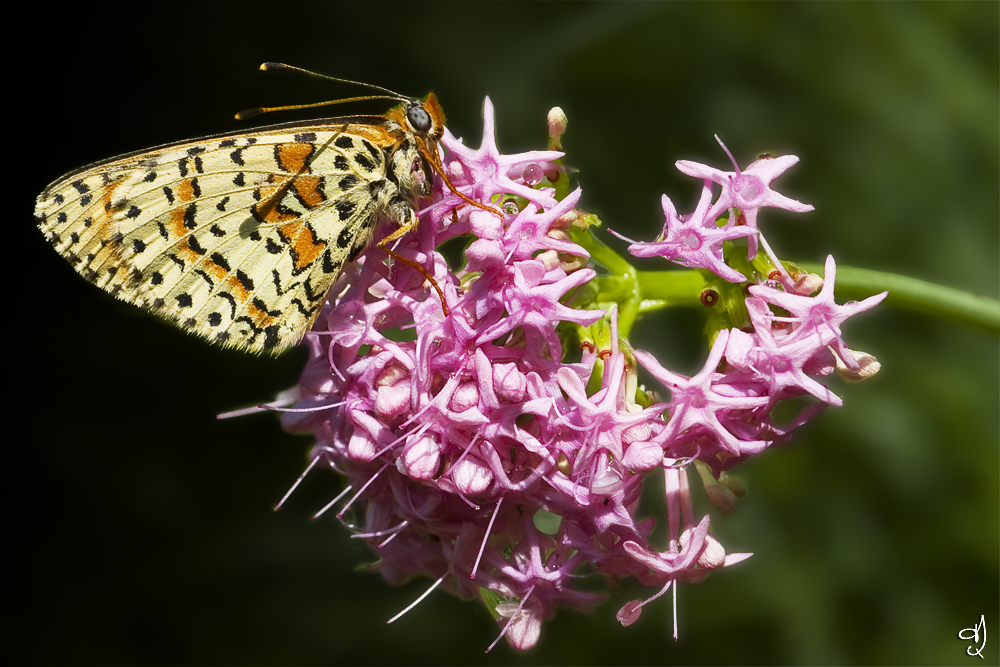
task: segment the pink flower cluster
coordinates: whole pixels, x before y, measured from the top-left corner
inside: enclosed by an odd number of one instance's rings
[[[287,431],[312,433],[316,439],[308,470],[323,464],[346,476],[349,487],[331,503],[339,517],[360,516],[355,528],[378,555],[377,568],[390,584],[422,574],[455,595],[482,600],[511,646],[523,650],[536,644],[542,624],[561,606],[589,612],[605,596],[574,587],[580,576],[602,575],[612,580],[632,575],[665,591],[674,581],[700,581],[713,569],[733,564],[750,554],[727,554],[709,532],[709,517],[695,521],[684,467],[696,459],[709,465],[715,474],[769,445],[787,441],[789,431],[819,410],[808,408],[793,424],[777,427],[768,416],[776,401],[806,392],[835,405],[840,400],[811,376],[832,372],[835,352],[850,369],[860,365],[841,340],[839,326],[847,316],[875,305],[881,297],[839,307],[833,302],[833,259],[827,261],[827,281],[816,297],[790,289],[817,281],[788,282],[785,290],[763,284],[751,286],[746,306],[754,331],[720,330],[702,371],[690,379],[663,368],[654,357],[619,340],[615,314],[588,304],[580,289],[597,278],[585,250],[571,239],[579,188],[557,201],[554,188],[537,186],[565,178],[555,150],[501,156],[493,136],[493,107],[486,99],[483,145],[474,151],[446,132],[444,167],[455,189],[495,211],[473,207],[438,180],[417,232],[403,238],[395,250],[425,267],[444,291],[446,309],[421,273],[400,262],[390,267],[375,245],[344,275],[307,340],[311,357],[299,383],[296,405],[282,416]],[[660,255],[691,266],[709,268],[727,280],[746,280],[722,261],[722,241],[747,236],[755,253],[757,208],[766,205],[808,210],[770,190],[770,182],[796,158],[759,161],[744,172],[725,173],[687,162],[677,165],[706,182],[696,213],[680,218],[665,197],[666,228],[661,242],[632,246],[633,255]],[[665,468],[670,544],[660,552],[648,542],[654,521],[636,517],[638,499],[648,473]],[[452,270],[437,249],[447,240],[471,235],[464,268]],[[637,361],[670,391],[670,403],[660,403],[637,389]],[[745,224],[715,224],[719,212],[738,207]],[[624,625],[635,620],[643,603],[633,602],[618,613]],[[607,340],[566,349],[571,331],[577,340]],[[602,325],[611,337],[578,335]],[[713,204],[711,182],[721,183],[723,195]],[[788,313],[776,316],[768,303]]]

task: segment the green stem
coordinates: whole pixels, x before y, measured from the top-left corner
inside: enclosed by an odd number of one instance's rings
[[[846,266],[836,266],[836,294],[841,299],[860,300],[888,289],[889,293],[884,303],[895,306],[942,318],[949,321],[981,330],[994,335],[1000,335],[1000,302],[987,298],[906,276]],[[823,265],[808,263],[795,263],[802,269],[823,275]]]
[[[701,306],[700,294],[708,285],[702,273],[695,270],[677,270],[673,271],[637,271],[639,285],[641,290],[640,312],[644,313],[649,311],[668,306],[674,306],[697,307]]]
[[[638,272],[620,255],[600,241],[591,232],[573,229],[573,241],[584,247],[593,259],[608,269],[610,274],[597,278],[598,293],[596,299],[598,304],[618,303],[618,327],[620,336],[627,338],[632,325],[640,311],[640,297],[637,276]]]

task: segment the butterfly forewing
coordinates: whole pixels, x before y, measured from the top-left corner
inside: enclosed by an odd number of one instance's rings
[[[36,212],[42,232],[82,275],[118,297],[147,308],[217,342],[254,351],[279,351],[297,342],[321,309],[327,292],[347,261],[351,261],[367,246],[380,216],[408,225],[413,203],[412,165],[420,160],[410,133],[398,123],[372,124],[330,122],[306,126],[278,126],[240,135],[214,137],[160,148],[100,163],[68,175],[51,185],[38,199]]]

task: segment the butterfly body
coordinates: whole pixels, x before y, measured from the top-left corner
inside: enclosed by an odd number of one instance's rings
[[[336,277],[370,244],[376,225],[383,219],[401,226],[400,235],[416,226],[417,199],[428,195],[445,117],[433,95],[397,106],[384,116],[334,119],[259,128],[249,133],[215,136],[151,149],[94,164],[58,179],[37,198],[36,217],[42,233],[81,275],[119,298],[141,306],[215,342],[252,351],[280,351],[298,342],[317,316]]]

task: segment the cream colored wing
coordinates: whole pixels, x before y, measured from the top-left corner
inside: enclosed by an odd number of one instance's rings
[[[105,161],[64,176],[43,191],[35,206],[39,227],[56,249],[86,278],[120,298],[144,307],[222,345],[254,351],[280,351],[298,342],[322,307],[328,290],[344,266],[369,244],[377,218],[393,203],[398,208],[400,198],[394,177],[387,178],[386,135],[379,126],[325,125],[265,128],[252,134],[208,138]]]

